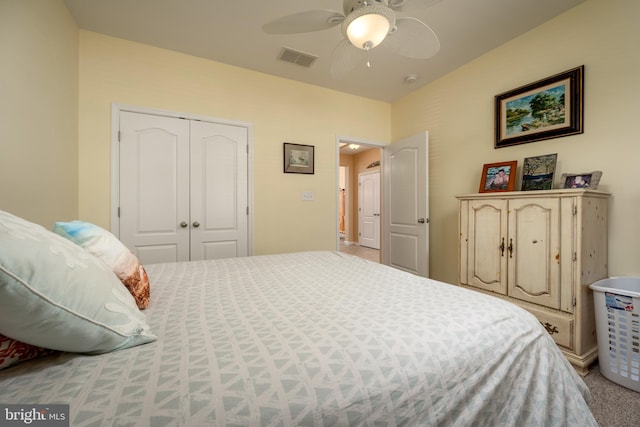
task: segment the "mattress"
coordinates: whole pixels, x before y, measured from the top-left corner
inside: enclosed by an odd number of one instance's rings
[[[256,426],[415,425],[438,426],[597,426],[587,404],[590,398],[588,389],[535,317],[509,302],[336,252],[303,252],[290,254],[146,265],[151,285],[150,306],[143,312],[158,341],[119,351],[95,356],[60,353],[20,364],[0,372],[0,402],[6,404],[68,404],[72,426],[194,426],[203,425]]]

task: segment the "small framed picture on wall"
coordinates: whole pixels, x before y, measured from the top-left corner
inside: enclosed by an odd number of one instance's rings
[[[283,156],[284,162],[284,173],[310,174],[314,174],[314,146],[289,143],[284,143],[284,152]]]

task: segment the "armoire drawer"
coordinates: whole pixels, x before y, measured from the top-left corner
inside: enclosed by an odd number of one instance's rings
[[[528,311],[532,313],[540,322],[558,345],[562,346],[568,349],[573,349],[574,345],[574,320],[565,316],[529,307],[523,307]]]

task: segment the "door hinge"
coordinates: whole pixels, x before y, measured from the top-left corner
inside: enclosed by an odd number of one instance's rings
[[[573,207],[573,214],[574,216],[577,215],[577,207],[575,204]]]
[[[573,254],[572,261],[575,261],[573,262],[577,261],[577,254],[575,251]]]
[[[246,210],[246,214],[248,217],[249,213],[249,208],[247,205]]]
[[[119,129],[117,135],[118,142],[121,142],[121,132]]]
[[[574,296],[572,300],[572,306],[575,307],[576,307],[577,303],[576,297]]]
[[[120,218],[120,207],[118,207],[117,210],[117,217]]]

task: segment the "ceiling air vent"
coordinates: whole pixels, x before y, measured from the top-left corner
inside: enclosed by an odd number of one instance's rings
[[[310,67],[313,63],[318,57],[304,52],[294,50],[290,48],[285,47],[281,52],[279,58],[281,60],[302,66],[306,67]]]

